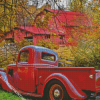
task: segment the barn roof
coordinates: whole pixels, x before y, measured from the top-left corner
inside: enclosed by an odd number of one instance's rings
[[[66,24],[68,25],[66,26],[73,26],[86,25],[86,26],[90,25],[90,21],[89,21],[87,16],[83,13],[77,12],[67,11],[59,10],[49,9],[45,9],[45,11],[47,11],[57,14],[55,18],[55,20],[59,20],[59,22]]]
[[[23,26],[19,26],[21,27],[17,27],[14,29],[19,29],[24,31],[28,31],[27,32],[37,35],[42,34],[46,35],[45,34],[51,35],[49,34],[55,35],[59,34],[60,35],[64,35],[66,34],[59,31],[60,30],[51,29],[49,30],[45,28],[45,29],[39,27],[33,26],[28,27],[30,26],[24,26],[26,27]],[[57,32],[58,30],[58,34]]]
[[[48,9],[44,9],[44,11],[51,12],[56,14],[56,16],[52,16],[52,19],[50,20],[48,25],[49,29],[47,28],[44,29],[40,27],[36,27],[36,25],[32,26],[27,26],[23,27],[25,26],[16,27],[15,29],[18,29],[29,32],[36,35],[41,34],[52,34],[65,35],[66,31],[64,27],[63,26],[73,27],[76,26],[85,25],[89,25],[90,23],[87,18],[86,16],[85,18],[85,14],[79,12],[65,11],[60,10]],[[39,15],[38,13],[37,17]]]

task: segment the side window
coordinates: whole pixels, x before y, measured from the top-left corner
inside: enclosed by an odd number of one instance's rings
[[[23,51],[20,53],[19,62],[28,62],[29,56],[29,51],[27,50],[28,51]]]
[[[41,58],[45,60],[54,61],[55,61],[55,56],[54,55],[42,52]]]

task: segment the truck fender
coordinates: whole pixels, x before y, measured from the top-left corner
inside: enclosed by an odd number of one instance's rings
[[[4,72],[6,71],[2,68],[0,68],[0,71]]]
[[[0,71],[0,84],[2,87],[4,89],[11,92],[12,90],[11,86],[8,81],[7,76],[5,72]]]
[[[44,95],[44,91],[45,87],[48,83],[49,82],[55,79],[58,80],[64,85],[67,92],[71,98],[76,99],[83,99],[87,98],[87,95],[74,83],[71,79],[60,73],[54,73],[52,74],[46,78],[46,80],[44,82],[42,90],[42,97]]]
[[[96,74],[96,80],[95,78],[96,84],[96,93],[100,93],[100,70],[95,70]]]

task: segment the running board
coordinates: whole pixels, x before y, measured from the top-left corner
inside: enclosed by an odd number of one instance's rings
[[[16,90],[17,92],[23,95],[27,96],[40,97],[41,98],[42,97],[41,94],[31,93],[25,92],[20,90]]]

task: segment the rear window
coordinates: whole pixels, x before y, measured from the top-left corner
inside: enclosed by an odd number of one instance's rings
[[[55,55],[50,54],[42,52],[41,58],[44,60],[55,61]]]

